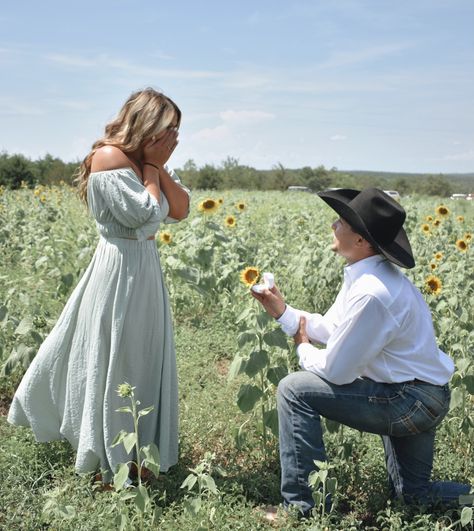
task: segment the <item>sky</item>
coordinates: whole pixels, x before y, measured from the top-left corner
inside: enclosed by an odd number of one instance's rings
[[[291,168],[324,166],[337,169],[435,173],[474,172],[474,0],[263,0],[215,1],[103,0],[70,2],[51,0],[17,0],[3,3],[0,12],[0,152],[21,153],[34,159],[49,153],[66,161],[81,161],[132,92],[150,86],[163,91],[177,103],[183,114],[179,144],[169,164],[180,168],[191,158],[199,166],[209,163],[219,165],[229,156],[258,169],[269,169],[278,164]]]

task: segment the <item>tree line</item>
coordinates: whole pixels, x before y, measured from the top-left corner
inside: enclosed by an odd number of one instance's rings
[[[297,169],[289,169],[279,163],[269,170],[259,170],[249,166],[240,164],[237,158],[229,157],[219,165],[206,164],[198,167],[193,160],[188,160],[183,167],[176,169],[184,184],[193,189],[223,190],[228,189],[272,190],[285,190],[290,186],[304,186],[314,191],[333,187],[360,188],[374,186],[384,189],[396,190],[403,195],[412,194],[433,195],[447,197],[456,192],[464,193],[473,191],[474,176],[461,176],[457,178],[452,176],[425,174],[402,174],[378,172],[345,172],[334,168],[328,169],[321,165],[314,167],[307,166]],[[38,184],[49,185],[58,184],[62,181],[68,184],[73,185],[74,174],[78,167],[78,162],[66,162],[49,154],[36,160],[32,160],[20,154],[10,154],[3,152],[0,156],[0,185],[7,188],[16,189],[22,186],[33,187]]]

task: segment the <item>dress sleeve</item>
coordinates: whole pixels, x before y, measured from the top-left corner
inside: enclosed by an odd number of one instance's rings
[[[190,191],[187,187],[182,184],[180,179],[178,175],[176,174],[174,170],[165,165],[165,168],[168,173],[174,182],[187,193],[188,197],[190,197]],[[169,216],[165,216],[164,223],[176,223],[180,220],[176,220],[176,219]],[[189,214],[189,207],[188,205],[188,210],[186,216],[186,218]],[[168,209],[169,211],[169,207],[168,205]]]
[[[137,175],[130,169],[123,169],[119,170],[107,172],[107,177],[99,180],[100,192],[107,207],[110,211],[113,217],[121,224],[128,228],[135,229],[138,240],[144,240],[156,233],[163,218],[163,213],[159,203],[146,189],[140,181]]]

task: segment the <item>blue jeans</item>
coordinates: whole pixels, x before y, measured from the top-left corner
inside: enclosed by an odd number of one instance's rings
[[[335,385],[308,371],[291,373],[280,381],[277,394],[281,469],[282,469],[281,490],[285,505],[296,505],[304,513],[308,513],[314,505],[308,479],[310,472],[315,469],[314,460],[326,461],[320,416],[330,419],[359,430],[382,435],[390,486],[394,495],[408,502],[427,503],[439,502],[449,503],[458,502],[458,495],[470,493],[470,486],[452,482],[430,482],[433,458],[435,430],[449,410],[450,393],[448,385],[440,386],[419,382],[392,384],[378,383],[368,379],[358,379],[348,385]]]

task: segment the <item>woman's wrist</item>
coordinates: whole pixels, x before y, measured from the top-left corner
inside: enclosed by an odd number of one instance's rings
[[[159,172],[163,170],[163,165],[160,165],[153,162],[145,161],[144,163],[143,161],[143,166],[149,166],[154,168],[159,171]]]

